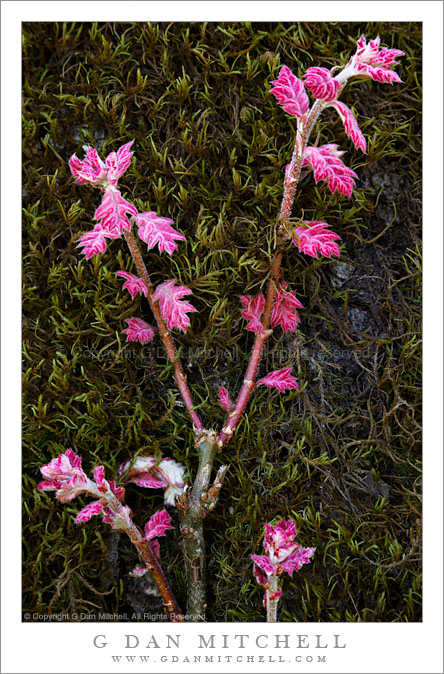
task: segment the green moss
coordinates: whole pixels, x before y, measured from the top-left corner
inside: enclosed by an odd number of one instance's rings
[[[226,385],[234,397],[241,384],[253,338],[243,328],[238,297],[263,288],[273,245],[271,227],[279,212],[283,170],[291,154],[295,125],[267,92],[283,63],[300,76],[311,65],[330,67],[347,60],[359,35],[380,36],[383,44],[405,51],[399,70],[404,84],[391,86],[356,79],[344,94],[368,140],[367,156],[355,151],[334,111],[325,114],[319,127],[321,142],[338,142],[360,179],[350,201],[306,177],[298,193],[293,216],[328,221],[341,236],[341,262],[309,259],[289,247],[284,254],[284,278],[302,301],[300,330],[294,335],[277,333],[268,341],[260,373],[292,365],[302,387],[298,394],[258,389],[232,441],[219,459],[232,465],[217,509],[207,521],[210,588],[209,619],[213,621],[263,621],[262,592],[252,577],[249,555],[260,550],[263,524],[284,516],[295,518],[301,543],[318,548],[313,562],[287,581],[280,619],[287,621],[417,621],[421,619],[420,539],[421,535],[421,285],[420,231],[421,121],[421,24],[412,23],[328,24],[236,23],[93,23],[24,23],[23,28],[23,87],[24,377],[23,381],[24,523],[23,610],[34,612],[127,611],[144,602],[151,611],[161,602],[127,575],[138,559],[128,543],[102,525],[73,526],[80,501],[62,505],[36,490],[40,466],[69,445],[82,455],[87,471],[100,462],[114,478],[120,462],[143,450],[184,461],[191,472],[196,465],[193,435],[160,346],[140,348],[124,343],[121,333],[126,317],[150,313],[144,299],[131,300],[114,274],[119,268],[133,271],[126,250],[113,241],[103,259],[80,260],[76,244],[80,234],[90,229],[98,195],[73,181],[66,160],[84,144],[94,145],[103,154],[134,138],[135,160],[123,178],[123,193],[139,207],[171,217],[188,240],[172,258],[151,252],[147,262],[154,282],[174,277],[192,288],[195,307],[191,329],[177,340],[200,413],[210,426],[220,426],[225,418],[217,403],[217,386]],[[161,543],[168,574],[182,606],[185,602],[185,581],[179,553],[172,536]],[[160,504],[160,495],[129,487],[127,499],[140,526]]]

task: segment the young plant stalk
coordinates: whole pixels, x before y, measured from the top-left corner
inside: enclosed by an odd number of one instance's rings
[[[258,367],[261,361],[265,342],[272,332],[269,328],[277,286],[281,275],[282,252],[278,250],[275,254],[272,262],[270,279],[268,283],[265,305],[262,317],[262,330],[256,336],[245,378],[233,411],[229,414],[225,425],[218,437],[218,442],[220,449],[224,446],[233,434],[246,409],[251,394],[254,390]],[[307,146],[311,131],[322,110],[322,101],[315,102],[308,116],[306,125],[298,132],[288,173],[284,185],[284,192],[279,216],[278,225],[282,220],[290,218],[295,196],[296,190],[300,177],[305,148]],[[278,234],[282,242],[283,231],[279,227]]]

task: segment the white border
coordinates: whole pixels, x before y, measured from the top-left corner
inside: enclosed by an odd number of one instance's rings
[[[1,6],[2,20],[2,299],[2,401],[3,407],[2,444],[3,565],[2,588],[3,672],[42,672],[187,671],[334,672],[413,672],[426,673],[442,672],[442,480],[442,379],[442,207],[442,42],[442,3],[438,1],[406,2],[22,2],[4,1]],[[21,576],[20,563],[20,504],[17,497],[21,472],[20,459],[20,384],[18,375],[20,359],[20,165],[21,21],[105,20],[109,21],[178,20],[249,21],[253,15],[256,21],[356,21],[365,20],[424,21],[424,141],[425,291],[424,408],[425,502],[424,513],[425,545],[424,622],[420,624],[277,624],[220,624],[175,626],[158,624],[22,624],[20,612]],[[162,634],[180,634],[191,647],[190,656],[197,654],[197,634],[307,634],[338,635],[348,646],[342,650],[328,650],[327,664],[296,662],[253,664],[233,662],[204,665],[159,662],[161,652],[153,651],[158,662],[147,664],[112,664],[111,651],[122,654],[124,633],[139,635],[142,644],[153,633],[161,643]],[[261,649],[215,650],[214,655],[265,654]],[[106,633],[110,646],[103,649],[92,648],[92,636]],[[324,651],[291,649],[290,658],[308,653],[315,658]],[[130,653],[152,654],[153,650],[144,648]],[[276,658],[281,652],[273,649],[266,654]]]

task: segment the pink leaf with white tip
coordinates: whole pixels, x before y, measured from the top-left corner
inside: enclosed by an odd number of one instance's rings
[[[185,236],[171,227],[173,220],[163,217],[159,217],[156,212],[145,212],[138,215],[136,221],[139,228],[139,238],[148,244],[148,249],[152,249],[157,244],[161,253],[164,251],[171,255],[178,247],[175,241],[180,240],[185,241]]]
[[[175,286],[177,279],[172,279],[161,284],[157,287],[153,295],[153,300],[158,301],[163,319],[166,321],[168,329],[177,328],[185,333],[190,324],[190,320],[186,313],[197,311],[188,301],[180,299],[186,295],[193,293],[188,287],[182,286]]]
[[[123,289],[127,289],[130,294],[133,298],[139,293],[143,294],[147,297],[147,288],[145,283],[142,279],[131,273],[120,270],[115,274],[126,279],[127,279],[123,285]]]
[[[356,148],[360,149],[364,152],[366,152],[366,141],[351,110],[346,105],[340,101],[334,101],[330,103],[337,111],[344,125],[346,133],[352,140]]]
[[[280,104],[287,113],[300,119],[307,111],[309,107],[309,100],[304,87],[304,83],[295,76],[287,66],[283,66],[280,71],[278,79],[271,83],[275,86],[269,90],[276,97]]]
[[[240,297],[241,303],[244,308],[241,312],[242,317],[249,322],[245,327],[245,329],[259,334],[263,332],[263,327],[260,319],[265,307],[265,298],[262,293],[254,298],[249,295]]]
[[[333,255],[339,257],[340,253],[339,247],[335,240],[340,240],[341,237],[337,234],[326,229],[330,225],[321,221],[306,221],[307,227],[301,226],[295,228],[293,235],[293,243],[298,247],[299,251],[316,258],[318,257],[318,252],[329,258]]]
[[[265,377],[257,381],[256,385],[265,385],[269,387],[277,388],[281,392],[285,390],[292,389],[298,389],[298,383],[294,376],[291,375],[291,368],[286,368],[281,370],[277,370],[270,373]]]
[[[357,177],[356,173],[344,165],[337,152],[333,150],[334,144],[325,145],[325,146],[305,148],[303,166],[311,165],[316,183],[322,180],[327,180],[329,188],[333,194],[337,190],[350,198],[355,183],[353,179]]]
[[[100,221],[100,225],[105,235],[110,238],[117,238],[121,236],[124,230],[131,231],[131,223],[126,214],[128,213],[136,217],[138,212],[134,205],[124,199],[119,191],[113,187],[109,187],[104,193],[101,205],[97,209],[94,216],[95,219]]]
[[[220,387],[219,390],[219,403],[221,407],[228,411],[231,411],[233,406],[228,390],[224,387]]]
[[[174,529],[171,523],[171,518],[168,512],[164,509],[161,511],[159,511],[153,514],[148,522],[146,523],[144,531],[145,531],[145,538],[147,541],[160,536],[164,536],[166,531],[170,529]]]
[[[154,335],[154,331],[152,327],[146,322],[139,318],[133,317],[134,318],[125,319],[129,327],[122,332],[127,335],[127,341],[136,341],[142,344],[148,343],[153,339]]]

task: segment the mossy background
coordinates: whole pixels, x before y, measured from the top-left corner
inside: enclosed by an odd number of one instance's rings
[[[119,268],[134,271],[123,242],[112,240],[105,255],[86,261],[75,247],[80,234],[92,228],[99,192],[74,184],[66,161],[86,143],[98,148],[102,156],[134,138],[135,158],[121,182],[123,194],[141,210],[153,210],[172,219],[187,238],[173,258],[151,251],[146,258],[154,283],[174,277],[192,288],[195,312],[189,332],[177,336],[188,378],[207,426],[220,428],[225,417],[217,403],[217,388],[224,384],[234,397],[241,384],[253,338],[243,327],[238,296],[261,291],[269,268],[272,225],[279,213],[284,168],[291,155],[295,125],[267,91],[284,63],[300,77],[308,66],[346,64],[361,33],[406,52],[398,69],[404,84],[391,86],[355,79],[341,97],[354,111],[368,142],[367,156],[355,150],[334,110],[323,114],[319,142],[338,142],[359,179],[350,201],[307,176],[298,192],[293,216],[329,222],[342,239],[340,260],[313,260],[290,246],[283,259],[285,279],[304,305],[297,334],[274,331],[259,374],[290,365],[299,378],[300,393],[258,389],[236,434],[217,461],[231,465],[217,510],[206,520],[209,572],[209,621],[264,621],[261,590],[253,578],[249,554],[261,552],[263,523],[289,516],[296,520],[301,544],[318,548],[312,563],[284,582],[281,621],[421,621],[421,39],[421,23],[361,23],[23,23],[23,147],[24,321],[23,440],[24,493],[23,610],[45,614],[123,614],[132,621],[138,612],[161,613],[160,600],[150,581],[127,576],[138,560],[130,542],[99,521],[75,527],[73,518],[85,501],[81,498],[64,505],[36,490],[40,467],[69,446],[82,455],[86,471],[104,463],[109,478],[115,477],[120,463],[138,452],[176,457],[194,474],[196,462],[192,431],[159,344],[127,345],[123,337],[124,319],[133,315],[150,318],[145,299],[132,300],[114,274]],[[184,608],[186,591],[178,539],[170,532],[160,543],[167,575]],[[160,492],[130,486],[126,498],[141,526],[162,502]]]

